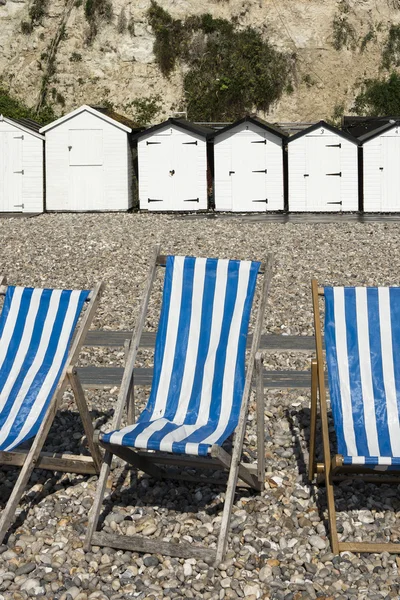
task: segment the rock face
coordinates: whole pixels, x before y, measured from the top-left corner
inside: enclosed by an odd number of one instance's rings
[[[185,65],[178,66],[170,78],[163,77],[155,61],[153,50],[154,36],[147,19],[150,0],[112,0],[113,15],[110,23],[100,22],[97,34],[91,44],[87,43],[89,25],[85,17],[85,0],[51,0],[42,21],[28,34],[21,33],[21,22],[29,22],[28,10],[32,3],[25,0],[0,0],[0,80],[30,106],[35,106],[39,98],[49,53],[64,23],[65,30],[54,52],[53,71],[48,84],[48,101],[54,104],[55,112],[60,114],[85,103],[98,104],[108,99],[118,109],[129,113],[129,104],[136,98],[161,94],[165,114],[159,116],[169,116],[172,111],[185,109],[182,86]],[[241,0],[159,0],[159,4],[175,18],[182,19],[188,16],[210,12],[214,17],[237,20],[239,27],[253,26],[280,50],[296,55],[296,66],[292,93],[285,94],[264,116],[271,120],[290,121],[329,118],[342,107],[348,112],[363,78],[375,77],[381,72],[382,52],[391,24],[400,23],[400,4],[395,0]]]

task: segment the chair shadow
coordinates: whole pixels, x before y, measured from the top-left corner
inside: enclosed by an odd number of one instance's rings
[[[71,487],[94,476],[82,474],[68,474],[64,472],[47,470],[39,468],[34,469],[21,501],[26,505],[10,526],[4,541],[6,544],[8,539],[18,528],[22,526],[29,512],[50,494],[54,493],[55,486],[64,486]],[[62,410],[57,413],[42,450],[56,454],[66,453],[90,456],[87,444],[82,445],[81,441],[85,437],[79,411]],[[0,510],[4,509],[8,501],[18,477],[21,467],[4,464],[0,466],[0,474],[4,475],[4,479],[0,484]],[[91,416],[96,428],[109,421],[113,411],[102,412],[98,410],[91,410]],[[30,450],[32,439],[18,446],[18,450]],[[60,439],[58,432],[65,428],[69,436]],[[32,493],[32,488],[37,485],[41,486],[40,490]],[[12,486],[5,485],[10,479],[14,482]]]
[[[329,522],[327,516],[327,502],[324,482],[308,481],[308,466],[309,456],[302,443],[302,439],[306,440],[306,448],[310,448],[310,432],[311,412],[309,407],[295,411],[286,411],[292,435],[295,440],[295,454],[297,458],[298,468],[301,475],[303,485],[310,485],[310,494],[318,510],[319,517],[326,530],[329,531]],[[382,482],[368,482],[350,476],[343,482],[334,482],[337,530],[339,534],[343,533],[342,519],[339,513],[366,509],[371,510],[371,498],[380,501],[379,489],[383,486],[395,487],[395,484],[386,484]],[[322,437],[320,421],[317,417],[316,440],[316,462],[323,462],[323,454]],[[332,411],[328,411],[328,420],[331,454],[336,453],[337,449],[336,437],[333,425]],[[384,509],[394,513],[400,511],[400,500],[395,497],[394,490],[387,495],[393,506],[389,506],[386,498]]]

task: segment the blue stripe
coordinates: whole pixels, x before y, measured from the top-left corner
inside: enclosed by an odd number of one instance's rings
[[[202,306],[202,310],[197,360],[191,396],[189,403],[185,420],[185,424],[195,424],[198,417],[200,402],[201,398],[205,364],[209,350],[214,301],[218,260],[214,259],[207,259],[206,264]]]
[[[400,288],[390,288],[389,294],[390,298],[391,327],[394,374],[398,413],[400,416]],[[393,450],[391,454],[393,457]]]
[[[177,339],[173,366],[167,400],[167,408],[164,416],[168,419],[173,419],[176,413],[181,390],[183,376],[186,364],[186,357],[192,310],[193,288],[195,265],[196,260],[193,258],[185,257],[182,286],[182,291]]]
[[[247,336],[251,311],[252,303],[256,287],[259,264],[253,262],[250,268],[249,279],[246,298],[243,311],[239,337],[238,350],[235,371],[235,379],[234,384],[232,409],[229,421],[225,430],[216,443],[218,446],[232,434],[238,422],[243,396],[245,381],[245,359]]]
[[[156,339],[154,359],[154,368],[151,392],[146,406],[138,418],[138,423],[147,422],[151,419],[154,408],[158,390],[165,349],[169,313],[171,296],[174,260],[174,256],[168,256],[166,262],[163,295],[159,324]]]
[[[391,449],[387,415],[386,400],[386,396],[384,386],[382,357],[381,336],[379,316],[379,300],[377,288],[367,288],[368,318],[372,376],[375,410],[379,446],[381,456],[391,456]]]
[[[344,288],[346,333],[350,388],[353,422],[358,456],[367,456],[369,452],[368,444],[365,425],[365,418],[360,366],[360,361],[358,339],[356,295],[355,288]]]
[[[65,319],[72,291],[64,290],[60,296],[60,300],[54,325],[43,361],[32,383],[14,420],[9,434],[0,447],[0,451],[12,445],[26,422],[35,403],[42,394],[41,390],[45,378],[54,361],[61,329]],[[32,333],[32,339],[25,356],[24,361],[4,408],[0,415],[0,427],[3,426],[11,410],[24,379],[37,354],[42,335],[43,327],[48,311],[50,300],[53,290],[42,290],[39,306]],[[68,355],[68,347],[84,303],[90,292],[82,290],[77,304],[77,308],[68,337],[68,343],[62,358],[60,367],[54,378],[50,391],[45,399],[43,408],[30,430],[19,444],[36,434],[43,419],[60,377]],[[24,290],[22,296],[24,300],[21,306],[12,340],[12,346],[19,347],[23,330],[20,324],[20,316],[26,316],[33,290]],[[12,291],[9,298],[12,298]]]
[[[0,369],[0,393],[2,392],[6,383],[8,375],[14,363],[20,344],[24,329],[33,291],[33,288],[25,288],[21,297],[20,307],[14,328],[12,337],[10,341],[4,361]],[[8,304],[9,298],[9,287],[6,293],[6,304]]]
[[[324,287],[325,305],[325,338],[326,356],[328,371],[328,379],[331,405],[334,421],[337,439],[338,449],[339,453],[344,455],[348,454],[347,446],[344,435],[343,424],[343,412],[339,377],[336,339],[335,317],[334,308],[334,291],[332,287]]]

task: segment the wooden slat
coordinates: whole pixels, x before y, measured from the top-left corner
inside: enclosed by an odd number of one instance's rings
[[[379,543],[357,542],[339,542],[339,552],[343,552],[347,551],[355,553],[355,552],[364,553],[381,553],[385,552],[392,553],[400,553],[400,543]]]
[[[35,464],[36,468],[55,471],[68,472],[93,475],[97,473],[93,460],[91,456],[60,454],[56,454],[45,452],[41,452]],[[0,451],[0,464],[4,465],[23,466],[27,456],[27,452],[19,451],[8,452]]]
[[[263,377],[264,388],[269,389],[301,389],[305,388],[310,389],[311,381],[311,371],[305,371],[288,370],[284,371],[272,371],[264,370]],[[78,374],[83,387],[88,388],[99,388],[111,386],[120,386],[123,372],[123,367],[82,367],[77,369]],[[135,386],[150,386],[152,382],[153,368],[135,368],[134,373],[134,380]]]
[[[315,343],[314,336],[287,336],[274,334],[269,335],[265,334],[261,336],[260,349],[267,351],[298,351],[311,352],[315,350]],[[88,346],[123,347],[127,339],[131,339],[132,335],[132,331],[123,330],[119,331],[99,330],[90,330],[87,335],[83,345]],[[155,345],[156,332],[143,332],[140,341],[140,347],[153,349]],[[251,348],[252,336],[249,335],[247,341],[247,347]]]
[[[173,557],[207,559],[207,563],[213,561],[215,554],[215,550],[187,543],[182,543],[164,542],[157,538],[147,538],[139,536],[125,536],[94,532],[92,536],[91,543],[93,545],[103,546],[136,552],[156,554]]]

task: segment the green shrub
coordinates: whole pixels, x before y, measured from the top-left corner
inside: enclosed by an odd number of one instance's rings
[[[32,26],[36,25],[41,23],[43,18],[46,14],[47,9],[48,5],[48,0],[33,0],[33,2],[29,9],[29,14],[31,21]]]
[[[133,18],[131,17],[127,26],[128,31],[132,37],[135,35],[135,24]]]
[[[118,18],[117,29],[120,34],[122,34],[126,31],[127,25],[127,20],[126,16],[125,9],[123,8],[120,13]]]
[[[91,43],[97,34],[99,25],[102,20],[108,23],[112,20],[113,13],[111,0],[86,0],[84,10],[86,19],[89,24],[89,33],[87,37],[87,42]]]
[[[334,48],[338,51],[345,47],[350,48],[354,50],[356,46],[356,33],[354,27],[350,24],[348,20],[344,15],[336,14],[333,19],[332,25],[333,33],[333,40],[332,44]]]
[[[376,40],[376,34],[374,30],[372,28],[363,38],[361,42],[360,49],[361,53],[364,52],[365,49],[368,43],[369,43]]]
[[[382,66],[389,70],[393,66],[400,67],[400,25],[394,25],[392,24],[389,30],[388,38],[383,49],[382,56]]]
[[[46,106],[37,114],[33,109],[29,108],[18,99],[14,97],[4,88],[0,86],[0,113],[8,117],[17,119],[20,118],[28,118],[33,119],[42,124],[46,124],[55,119],[54,113],[50,107]]]
[[[82,55],[80,53],[74,52],[71,55],[69,60],[72,62],[81,62],[82,60]]]
[[[362,91],[357,95],[352,112],[361,115],[371,116],[394,115],[400,114],[400,75],[394,72],[386,79],[373,79],[365,80],[363,86]]]
[[[28,35],[32,33],[33,29],[32,23],[31,22],[23,21],[21,23],[21,31],[24,35]]]
[[[162,107],[161,101],[162,97],[158,94],[150,96],[136,99],[132,101],[125,106],[125,110],[133,110],[132,118],[139,126],[146,126],[152,123],[161,111]]]
[[[148,15],[155,36],[154,51],[159,66],[164,76],[169,76],[178,61],[185,62],[187,69],[184,78],[184,91],[187,108],[188,118],[195,120],[230,120],[256,109],[265,111],[285,92],[290,93],[293,89],[291,82],[292,66],[295,58],[279,52],[254,29],[250,27],[240,30],[236,22],[217,19],[208,14],[190,17],[184,21],[175,20],[153,0]]]

